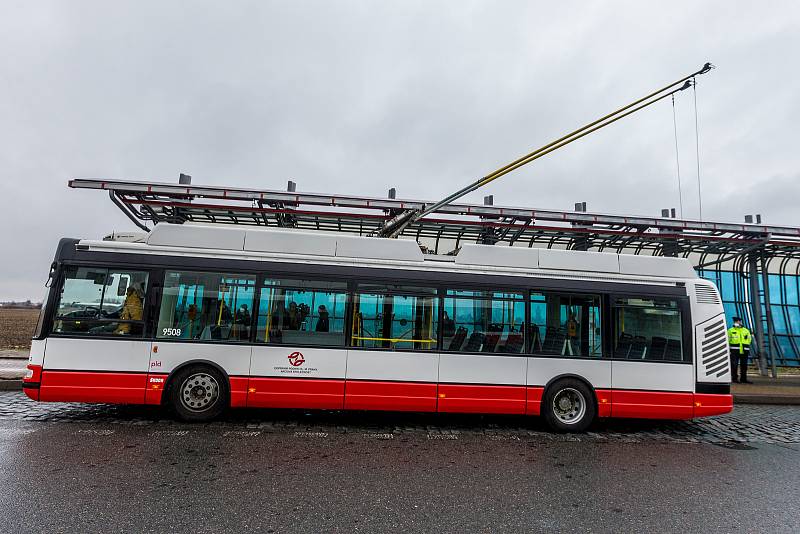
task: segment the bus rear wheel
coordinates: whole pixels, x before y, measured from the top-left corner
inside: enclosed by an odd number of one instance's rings
[[[596,408],[592,391],[580,380],[568,378],[556,382],[547,389],[542,405],[542,413],[547,423],[552,429],[562,432],[583,432],[590,426],[596,416]]]
[[[210,421],[216,418],[224,411],[228,404],[228,390],[224,376],[217,370],[209,366],[199,365],[188,367],[179,371],[172,379],[169,389],[169,400],[171,408],[180,419],[191,422],[201,422]]]

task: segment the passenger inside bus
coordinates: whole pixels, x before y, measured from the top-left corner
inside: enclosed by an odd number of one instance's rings
[[[346,299],[346,284],[335,282],[303,282],[291,280],[267,280],[260,294],[257,322],[257,341],[273,343],[323,345],[339,346],[344,344],[344,319]],[[294,283],[303,284],[302,288],[290,287]],[[314,288],[315,284],[321,287]]]
[[[528,346],[531,353],[559,356],[588,357],[602,357],[600,307],[600,297],[590,295],[546,294],[532,293],[531,298],[531,324],[528,330]]]
[[[218,273],[207,273],[176,271],[167,271],[158,320],[157,338],[168,338],[231,341],[245,341],[249,339],[251,315],[249,309],[253,298],[255,277],[247,275],[229,275]]]
[[[326,309],[325,305],[320,305],[318,309],[318,318],[317,323],[315,329],[316,332],[328,332],[330,327],[329,320],[329,315]]]

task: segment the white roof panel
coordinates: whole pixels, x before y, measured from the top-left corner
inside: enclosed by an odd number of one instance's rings
[[[539,267],[539,250],[531,248],[517,248],[506,246],[490,245],[464,244],[461,249],[455,257],[455,264],[462,264],[496,266],[535,269]]]
[[[619,260],[620,272],[623,274],[653,276],[661,276],[685,278],[696,278],[697,275],[690,261],[684,258],[661,257],[634,255],[619,255]]]
[[[541,249],[539,253],[539,268],[546,269],[607,273],[620,273],[618,254],[565,250]]]
[[[156,246],[172,246],[232,250],[243,250],[247,230],[243,228],[193,225],[182,225],[162,223],[155,226],[148,235],[146,244]]]
[[[316,233],[286,230],[248,230],[244,250],[258,252],[264,252],[298,254],[330,256],[335,256],[337,236],[332,234]]]
[[[415,241],[395,239],[338,235],[337,240],[336,257],[342,257],[376,259],[408,261],[423,261],[423,255],[419,246]]]

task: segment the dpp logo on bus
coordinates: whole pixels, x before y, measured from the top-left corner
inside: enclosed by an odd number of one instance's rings
[[[302,365],[305,361],[303,354],[297,351],[291,353],[288,357],[289,363],[293,366],[297,367]]]

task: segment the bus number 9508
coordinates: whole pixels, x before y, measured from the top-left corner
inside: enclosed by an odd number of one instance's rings
[[[180,336],[182,332],[183,331],[179,328],[163,328],[162,331],[162,336],[169,337],[167,336],[175,337]]]

